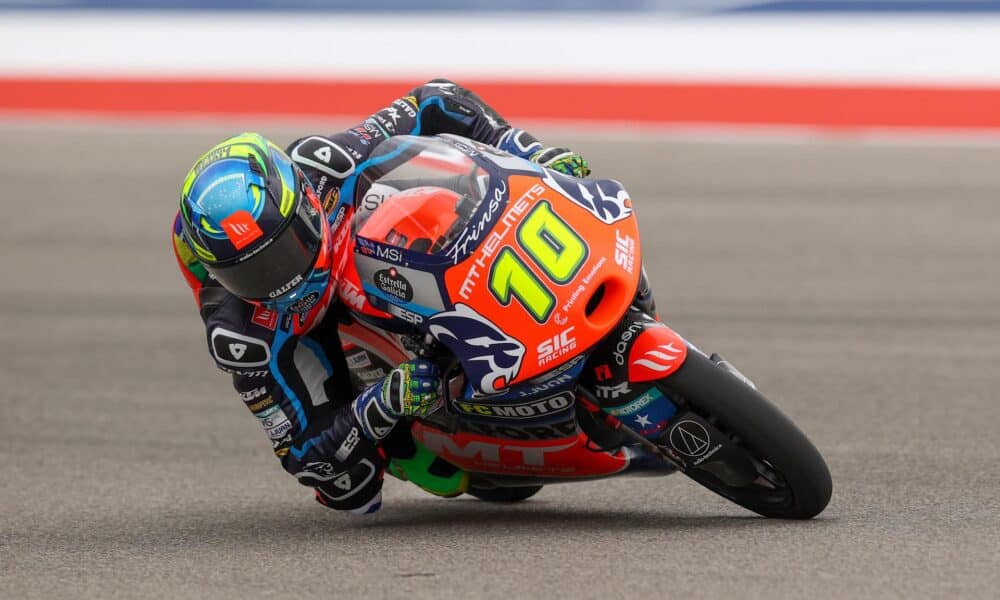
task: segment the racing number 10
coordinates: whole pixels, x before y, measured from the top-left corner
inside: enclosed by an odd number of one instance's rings
[[[585,262],[588,251],[584,241],[554,212],[549,202],[541,201],[526,217],[517,230],[517,241],[542,272],[555,283],[564,284],[572,280]],[[489,289],[502,305],[509,306],[512,296],[516,298],[538,322],[545,322],[555,306],[556,298],[550,290],[519,257],[510,247],[504,247],[492,265],[489,277]]]

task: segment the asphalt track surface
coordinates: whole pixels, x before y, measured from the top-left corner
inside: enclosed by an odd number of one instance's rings
[[[0,430],[0,598],[148,597],[531,598],[803,598],[995,598],[1000,584],[1000,408],[996,391],[1000,386],[1000,146],[877,144],[843,140],[784,143],[740,143],[555,137],[587,153],[598,172],[623,180],[631,190],[642,224],[645,258],[666,320],[703,349],[721,351],[742,369],[810,435],[831,466],[836,491],[828,510],[811,522],[770,522],[729,504],[679,475],[660,479],[624,479],[550,487],[520,506],[497,506],[466,498],[443,501],[396,480],[387,481],[382,515],[365,521],[325,510],[276,463],[258,426],[209,359],[194,305],[173,263],[168,232],[180,178],[199,153],[229,131],[111,129],[94,127],[34,130],[22,126],[0,129],[0,359],[2,415]],[[273,130],[266,133],[286,141],[297,132]]]

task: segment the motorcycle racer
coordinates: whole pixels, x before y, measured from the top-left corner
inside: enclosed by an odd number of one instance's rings
[[[295,141],[284,151],[258,134],[247,133],[228,139],[213,147],[194,164],[184,181],[173,229],[174,252],[205,323],[209,349],[219,369],[232,374],[235,390],[263,427],[282,466],[302,484],[315,488],[316,500],[325,506],[356,513],[374,513],[381,507],[382,476],[391,458],[395,471],[440,496],[463,493],[468,482],[463,473],[418,447],[394,425],[404,417],[425,415],[440,404],[440,375],[433,364],[419,359],[404,363],[365,390],[353,389],[338,335],[338,321],[349,318],[349,310],[337,300],[338,275],[348,257],[341,251],[350,232],[352,199],[339,197],[342,183],[364,167],[375,146],[395,135],[460,134],[577,178],[589,174],[589,165],[581,156],[565,148],[547,148],[527,132],[514,128],[473,93],[447,80],[438,79],[416,88],[353,128],[330,136],[311,135]]]

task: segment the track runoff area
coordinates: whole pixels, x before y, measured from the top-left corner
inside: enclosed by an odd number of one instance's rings
[[[14,598],[153,596],[222,598],[283,596],[293,589],[351,597],[647,597],[666,593],[680,597],[832,597],[992,598],[1000,585],[998,448],[995,439],[1000,286],[995,277],[1000,150],[989,128],[949,123],[831,127],[816,122],[720,124],[708,121],[601,123],[590,129],[538,115],[521,114],[546,141],[572,146],[590,159],[597,173],[626,183],[641,221],[643,253],[665,320],[701,347],[726,354],[808,433],[832,467],[834,499],[819,519],[789,524],[757,518],[683,478],[627,479],[549,487],[521,506],[497,506],[466,498],[439,500],[395,479],[387,481],[385,510],[373,520],[349,519],[321,508],[275,462],[257,425],[210,362],[196,309],[173,262],[168,233],[182,174],[206,147],[239,129],[258,129],[282,143],[309,131],[334,130],[349,123],[323,111],[268,112],[254,107],[220,116],[173,110],[98,110],[64,93],[62,105],[16,105],[7,92],[22,84],[5,75],[0,170],[9,198],[24,198],[0,239],[0,263],[8,283],[0,293],[0,378],[6,386],[0,452],[0,590]],[[378,84],[387,86],[347,112],[369,113],[423,78],[399,73]],[[138,78],[117,73],[108,83],[132,85]],[[504,86],[484,89],[471,82],[491,103]],[[56,169],[38,157],[62,157]]]

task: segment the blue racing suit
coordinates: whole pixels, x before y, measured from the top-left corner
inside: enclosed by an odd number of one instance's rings
[[[382,483],[387,457],[377,434],[391,429],[394,422],[375,410],[359,409],[355,399],[363,390],[353,389],[337,332],[337,318],[349,318],[349,309],[335,302],[309,331],[295,333],[293,313],[283,314],[252,305],[229,292],[208,275],[183,236],[179,213],[173,225],[173,242],[179,265],[194,295],[206,328],[209,350],[218,368],[232,375],[235,390],[260,423],[284,469],[305,485],[316,488],[316,500],[332,508],[362,513],[376,512],[380,507]],[[357,126],[331,135],[311,135],[292,142],[286,152],[307,175],[329,218],[339,198],[341,186],[358,172],[380,142],[399,134],[430,135],[448,133],[462,135],[526,158],[541,149],[541,144],[527,132],[513,128],[472,92],[445,80],[434,80],[395,100]]]

